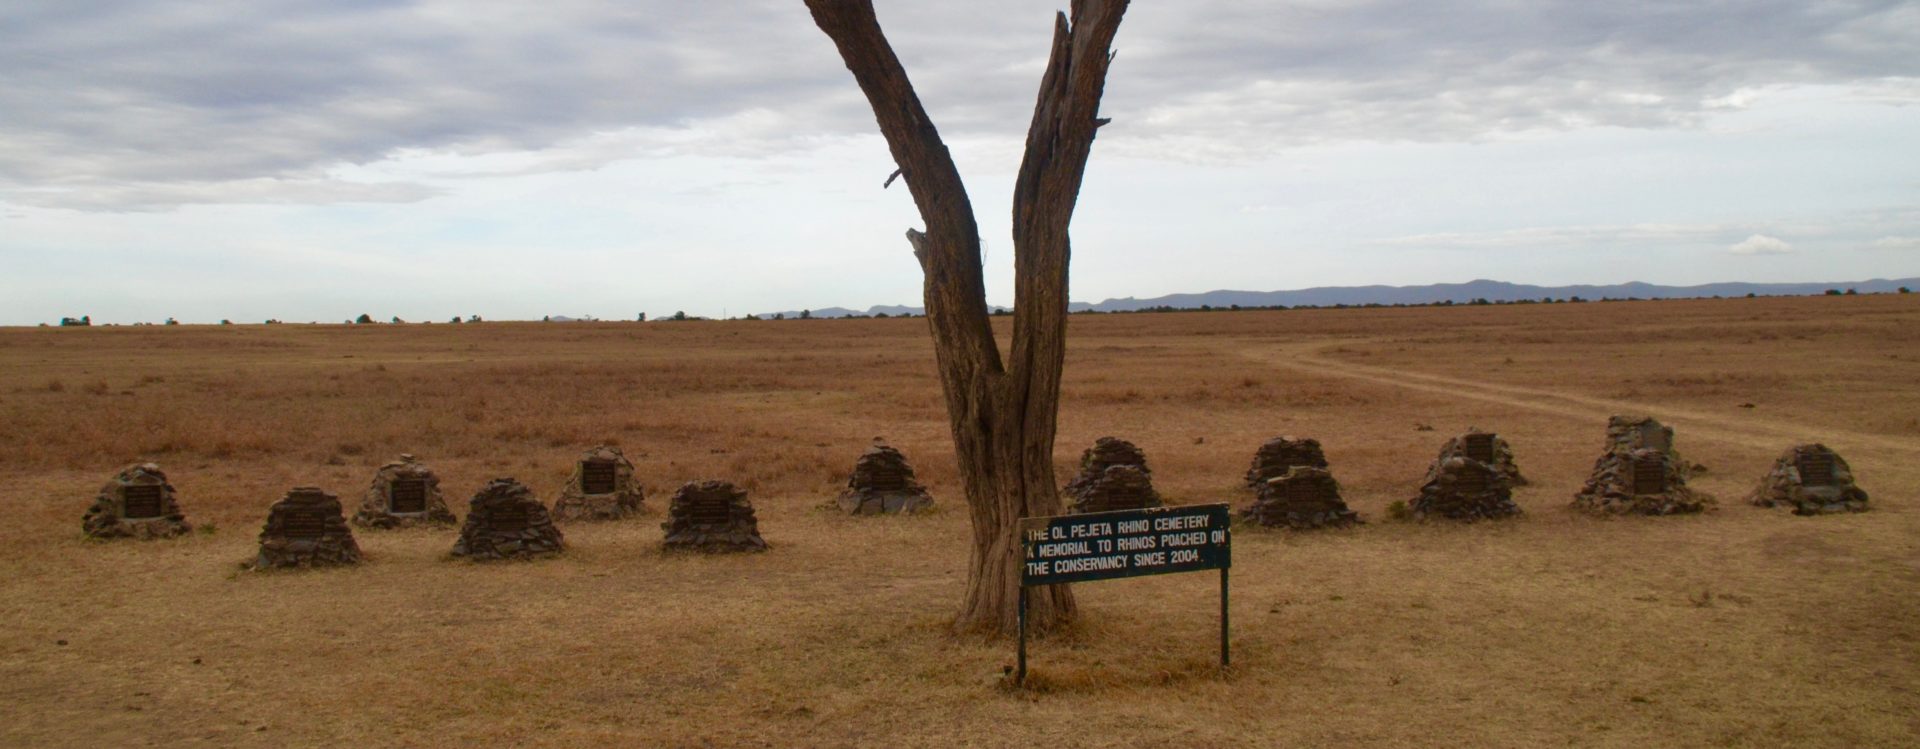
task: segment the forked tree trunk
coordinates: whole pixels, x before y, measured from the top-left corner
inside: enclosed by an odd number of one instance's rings
[[[925,274],[924,296],[973,531],[966,598],[954,624],[960,629],[1010,632],[1015,627],[1022,551],[1017,534],[1020,519],[1061,513],[1052,462],[1066,330],[1070,222],[1095,132],[1105,121],[1096,117],[1110,60],[1110,47],[1128,0],[1073,0],[1070,17],[1058,13],[1049,62],[1043,76],[1014,193],[1013,218],[1016,291],[1011,354],[1004,363],[989,324],[975,216],[954,163],[878,24],[870,0],[805,0],[818,26],[831,38],[862,89],[927,228],[907,234]],[[1076,609],[1067,585],[1036,589],[1030,597],[1029,625],[1042,630],[1070,620]]]

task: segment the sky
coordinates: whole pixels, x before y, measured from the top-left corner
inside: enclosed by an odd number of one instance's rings
[[[799,0],[514,0],[7,1],[0,19],[0,324],[34,324],[87,314],[96,322],[401,319],[711,316],[920,302],[920,274],[902,234],[921,225],[904,186],[881,187],[895,168],[857,86]],[[1842,281],[1920,276],[1920,2],[1721,0],[1643,3],[1537,0],[1231,2],[1138,0],[1117,35],[1099,132],[1074,220],[1071,299],[1086,302],[1187,292],[1499,280],[1533,284]],[[875,1],[880,19],[963,174],[983,232],[990,301],[1012,304],[1011,187],[1059,0]]]

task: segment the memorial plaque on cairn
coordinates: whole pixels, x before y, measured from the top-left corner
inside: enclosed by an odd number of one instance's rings
[[[353,519],[355,525],[373,528],[391,528],[426,525],[452,525],[457,522],[440,489],[438,475],[410,454],[401,454],[399,459],[385,464],[375,474]]]
[[[1646,454],[1638,455],[1632,462],[1632,477],[1633,492],[1637,495],[1663,494],[1667,488],[1665,464],[1659,453],[1649,450]]]
[[[274,568],[334,566],[355,564],[361,561],[361,553],[346,521],[338,498],[316,487],[296,487],[272,505],[259,540],[258,556],[244,566],[259,570]]]
[[[1815,515],[1848,512],[1861,512],[1868,509],[1868,495],[1856,485],[1850,466],[1834,451],[1818,443],[1795,445],[1777,460],[1750,497],[1754,504],[1765,507],[1788,506],[1798,515]]]
[[[495,478],[472,497],[466,519],[451,553],[455,556],[484,560],[533,557],[559,553],[564,547],[564,539],[559,529],[555,527],[547,510],[533,495],[531,490],[511,478]]]
[[[144,520],[159,517],[165,513],[161,486],[153,484],[127,486],[124,490],[124,518],[128,520]]]
[[[423,513],[426,509],[426,482],[418,478],[403,478],[393,482],[391,486],[390,511],[394,514],[399,515]]]
[[[173,488],[157,465],[149,463],[128,466],[113,477],[99,490],[92,504],[83,516],[83,532],[90,538],[160,538],[178,536],[189,532],[192,528],[185,520],[178,506]]]
[[[725,481],[703,481],[686,483],[671,498],[668,520],[661,525],[665,535],[663,543],[667,549],[686,549],[710,552],[762,551],[768,547],[758,532],[754,510],[744,491]]]
[[[837,497],[837,504],[842,510],[855,515],[914,513],[932,506],[933,501],[926,489],[915,480],[913,470],[900,452],[877,439],[857,460],[845,490]]]
[[[644,492],[634,477],[634,466],[616,446],[600,445],[585,452],[575,464],[572,474],[553,508],[553,518],[563,521],[581,520],[592,521],[618,519],[641,513]]]

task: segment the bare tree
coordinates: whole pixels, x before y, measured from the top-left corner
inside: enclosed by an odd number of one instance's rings
[[[1057,14],[1050,58],[1041,83],[1014,192],[1012,226],[1017,274],[1011,355],[1004,362],[988,321],[977,223],[956,166],[884,35],[869,0],[805,0],[818,26],[830,37],[870,103],[899,170],[927,227],[924,233],[909,228],[907,236],[924,271],[924,297],[974,534],[965,602],[955,621],[960,629],[1008,632],[1015,626],[1022,551],[1017,534],[1021,517],[1055,515],[1061,510],[1052,463],[1066,331],[1070,222],[1096,130],[1108,121],[1097,117],[1111,55],[1109,49],[1128,4],[1127,0],[1073,0],[1070,14]],[[1071,619],[1076,605],[1066,585],[1035,590],[1030,602],[1029,624],[1043,630]]]

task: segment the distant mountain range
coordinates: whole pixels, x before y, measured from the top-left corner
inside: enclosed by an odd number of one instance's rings
[[[1482,299],[1492,302],[1579,298],[1587,300],[1639,298],[1648,299],[1818,295],[1830,290],[1855,290],[1861,293],[1886,293],[1920,286],[1920,278],[1821,283],[1717,283],[1692,286],[1667,286],[1636,282],[1613,285],[1538,286],[1481,279],[1464,283],[1411,286],[1384,286],[1317,287],[1297,290],[1265,291],[1218,290],[1201,293],[1183,293],[1143,299],[1131,297],[1110,299],[1094,304],[1075,302],[1069,305],[1071,311],[1123,312],[1159,308],[1187,309],[1232,307],[1406,305],[1451,303],[1462,304]],[[863,312],[840,306],[810,310],[810,317],[827,318],[866,315],[923,314],[923,308],[898,305],[876,305]],[[790,319],[801,316],[798,310],[779,313]],[[764,319],[776,313],[759,314]]]

